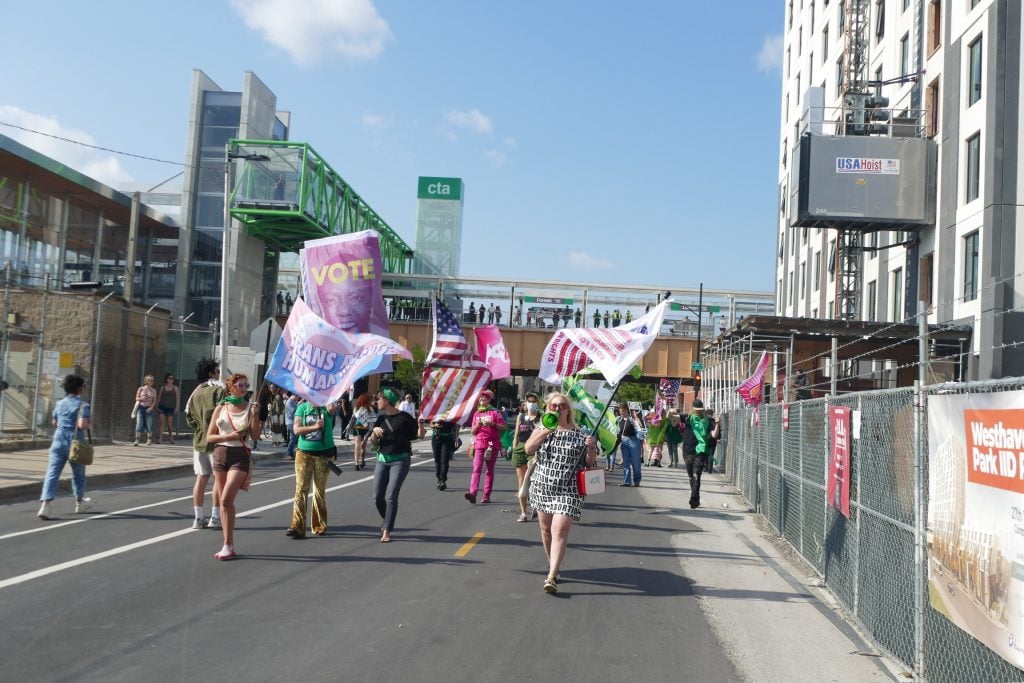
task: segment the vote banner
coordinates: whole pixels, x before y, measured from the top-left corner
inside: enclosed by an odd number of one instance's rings
[[[300,299],[294,304],[266,373],[266,381],[289,390],[319,406],[335,401],[343,394],[347,393],[356,380],[376,370],[384,359],[396,354],[411,360],[412,356],[409,351],[389,338],[371,334],[350,334],[331,325],[318,316]]]
[[[1024,391],[1008,391],[995,393],[938,395],[928,397],[928,515],[926,528],[930,603],[936,610],[1017,668],[1024,668],[1024,496]]]
[[[846,406],[830,406],[828,414],[831,446],[826,475],[826,491],[828,504],[846,517],[850,518],[850,452],[851,444],[850,437],[851,409]]]
[[[361,232],[307,241],[300,251],[300,271],[302,275],[303,297],[310,310],[331,325],[348,333],[369,333],[385,336],[389,334],[387,310],[383,301],[381,279],[383,273],[378,232],[367,230]]]

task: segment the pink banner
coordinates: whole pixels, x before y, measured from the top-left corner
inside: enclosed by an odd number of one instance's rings
[[[831,406],[829,410],[829,421],[831,450],[827,469],[826,492],[829,505],[848,518],[850,517],[850,488],[851,408],[844,406]]]
[[[382,294],[381,277],[383,273],[380,255],[379,236],[375,231],[368,231],[307,241],[300,253],[304,300],[311,311],[333,326],[349,333],[371,333],[384,336],[389,335],[388,318]]]
[[[486,366],[491,374],[491,379],[499,379],[511,376],[510,359],[499,330],[495,324],[475,328],[477,356]]]

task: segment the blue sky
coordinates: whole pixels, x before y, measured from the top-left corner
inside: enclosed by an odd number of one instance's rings
[[[244,70],[252,70],[277,94],[279,109],[293,112],[291,138],[309,142],[406,241],[414,244],[417,176],[459,176],[466,182],[462,275],[694,287],[772,290],[775,245],[781,41],[784,3],[774,0],[705,3],[688,1],[522,0],[509,3],[463,0],[177,0],[173,4],[130,1],[9,3],[5,8],[5,52],[12,56],[0,100],[0,121],[69,137],[103,147],[180,163],[184,156],[192,68],[200,68],[225,90],[240,90]],[[1,132],[117,187],[158,184],[181,167],[91,150],[0,125]]]

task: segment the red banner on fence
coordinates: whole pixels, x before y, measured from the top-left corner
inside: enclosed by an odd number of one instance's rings
[[[829,420],[831,449],[827,470],[826,489],[828,504],[846,517],[850,517],[850,483],[849,478],[850,468],[851,408],[843,406],[831,406],[829,410]]]

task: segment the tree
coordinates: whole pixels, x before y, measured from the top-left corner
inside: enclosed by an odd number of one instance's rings
[[[621,403],[638,402],[644,405],[653,405],[655,398],[655,389],[653,384],[634,382],[629,382],[624,380],[620,385],[616,394],[616,400]]]
[[[413,360],[402,359],[394,364],[391,380],[392,385],[400,385],[403,391],[418,397],[421,392],[426,351],[421,345],[415,345],[411,350]]]

